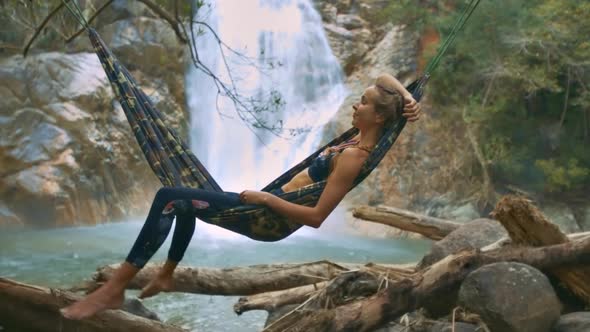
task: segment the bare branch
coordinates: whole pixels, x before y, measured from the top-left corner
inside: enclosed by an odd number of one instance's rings
[[[43,21],[37,29],[25,47],[23,51],[23,57],[26,57],[27,54],[29,49],[33,42],[50,20],[57,12],[64,7],[64,3],[63,2],[50,12],[50,13]]]
[[[194,66],[212,79],[217,89],[216,107],[219,115],[226,116],[220,112],[218,100],[220,95],[227,97],[231,100],[233,104],[239,119],[248,125],[248,129],[255,134],[257,138],[261,143],[265,144],[254,128],[266,129],[276,136],[283,130],[282,126],[267,126],[264,120],[257,115],[256,105],[257,101],[252,98],[245,98],[237,91],[237,83],[232,75],[232,71],[227,61],[227,57],[224,48],[228,50],[233,54],[243,59],[250,60],[249,64],[259,69],[249,58],[232,48],[223,42],[215,30],[208,23],[190,19],[189,29],[190,33],[182,26],[185,35],[190,35],[189,49],[190,49],[192,61]],[[230,85],[224,82],[205,65],[201,62],[196,44],[195,28],[195,24],[205,27],[212,34],[218,45],[225,68],[230,78]],[[191,3],[191,12],[195,12],[194,4]]]
[[[143,3],[154,12],[163,19],[168,22],[181,42],[185,44],[189,42],[188,41],[186,35],[182,33],[181,29],[179,27],[179,23],[173,16],[163,9],[158,5],[150,0],[136,0]]]

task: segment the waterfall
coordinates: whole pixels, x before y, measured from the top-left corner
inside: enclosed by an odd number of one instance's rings
[[[192,66],[187,73],[187,99],[191,116],[190,144],[192,149],[224,190],[239,192],[246,189],[258,190],[311,153],[319,145],[322,127],[337,111],[345,96],[342,71],[336,58],[332,53],[323,29],[321,17],[309,0],[218,0],[201,8],[195,19],[207,22],[228,46],[246,56],[258,65],[258,69],[253,66],[245,66],[243,59],[225,50],[226,61],[231,69],[231,78],[228,74],[216,40],[211,32],[201,28],[196,41],[200,60],[224,82],[234,79],[239,90],[244,96],[267,96],[274,90],[278,91],[284,106],[278,112],[265,114],[272,124],[281,120],[285,128],[307,128],[309,132],[291,137],[287,134],[279,137],[265,130],[253,130],[239,119],[231,101],[227,97],[217,96],[217,89],[212,79]],[[269,63],[273,69],[267,69]]]
[[[336,112],[345,94],[340,66],[331,51],[324,33],[320,16],[308,0],[289,1],[285,0],[217,0],[215,4],[201,9],[204,13],[197,20],[204,20],[215,29],[222,40],[232,48],[261,63],[269,59],[279,66],[262,73],[255,68],[242,66],[231,67],[237,58],[226,51],[226,56],[237,86],[245,94],[267,95],[271,89],[277,89],[286,105],[278,114],[271,114],[273,121],[281,120],[286,128],[312,127],[309,133],[290,138],[277,137],[267,132],[257,130],[258,137],[237,116],[230,100],[224,97],[217,97],[217,90],[212,79],[192,66],[187,73],[187,98],[191,114],[191,147],[224,189],[231,191],[240,191],[247,188],[258,189],[272,180],[311,152],[318,145],[321,128]],[[212,34],[205,30],[197,39],[199,58],[224,81],[228,79],[217,43]]]

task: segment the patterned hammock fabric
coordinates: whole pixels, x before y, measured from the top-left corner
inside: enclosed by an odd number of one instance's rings
[[[162,114],[156,109],[151,101],[139,87],[132,76],[110,51],[94,29],[88,28],[89,37],[139,144],[149,164],[164,186],[182,186],[224,192],[195,155],[191,152],[175,131],[164,124]],[[303,225],[289,220],[264,207],[257,205],[243,205],[222,211],[210,212],[205,215],[200,211],[198,218],[204,221],[261,241],[277,241],[287,237]],[[378,164],[393,144],[406,124],[406,119],[400,116],[398,121],[387,129],[367,159],[354,183],[353,188],[366,178]],[[339,144],[355,136],[358,132],[357,128],[352,128],[325,145],[262,189],[264,191],[270,191],[280,187],[287,182],[296,174],[303,170],[327,147]],[[305,206],[315,206],[326,184],[325,180],[279,195],[283,199]],[[420,99],[427,78],[423,77],[408,87],[416,100]]]

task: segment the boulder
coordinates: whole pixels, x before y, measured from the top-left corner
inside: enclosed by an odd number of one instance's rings
[[[481,218],[482,219],[476,219],[461,226],[440,240],[434,243],[429,251],[418,264],[418,268],[424,268],[431,265],[449,255],[465,249],[478,249],[495,242],[505,236],[507,236],[507,233],[501,224],[497,220]]]
[[[477,313],[485,323],[492,331],[513,332],[549,332],[560,315],[561,305],[557,296],[547,277],[542,272],[528,265],[517,263],[500,262],[483,266],[469,274],[460,287],[458,299],[458,303],[469,312]]]
[[[143,214],[149,205],[149,199],[145,197],[146,190],[157,189],[157,181],[145,161],[126,120],[111,91],[110,85],[95,54],[88,53],[66,54],[52,52],[32,55],[24,59],[20,56],[14,56],[0,63],[0,128],[0,159],[4,176],[0,180],[0,199],[10,212],[4,214],[2,225],[20,223],[32,226],[50,227],[57,225],[92,224],[109,220],[116,220],[128,215]],[[156,95],[158,106],[178,108],[167,89],[160,89]],[[144,188],[139,188],[135,183],[143,183]]]

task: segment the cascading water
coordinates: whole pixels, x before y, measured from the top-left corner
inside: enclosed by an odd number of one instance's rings
[[[288,138],[278,137],[262,130],[254,132],[238,117],[231,101],[224,97],[217,98],[217,90],[211,78],[192,66],[187,73],[187,98],[191,113],[191,147],[224,190],[240,192],[245,189],[259,189],[277,177],[290,167],[311,153],[319,143],[321,128],[336,112],[345,95],[341,69],[329,46],[323,30],[321,18],[308,0],[217,0],[212,5],[201,8],[198,20],[204,20],[215,29],[222,41],[252,59],[263,67],[272,62],[274,69],[260,71],[253,67],[231,65],[240,60],[226,51],[225,54],[238,88],[242,94],[250,96],[267,96],[274,89],[280,93],[284,106],[278,113],[266,114],[270,122],[281,121],[285,128],[297,128],[310,127],[311,132]],[[230,80],[221,56],[218,44],[211,33],[205,30],[197,39],[197,48],[200,60],[226,83]]]

